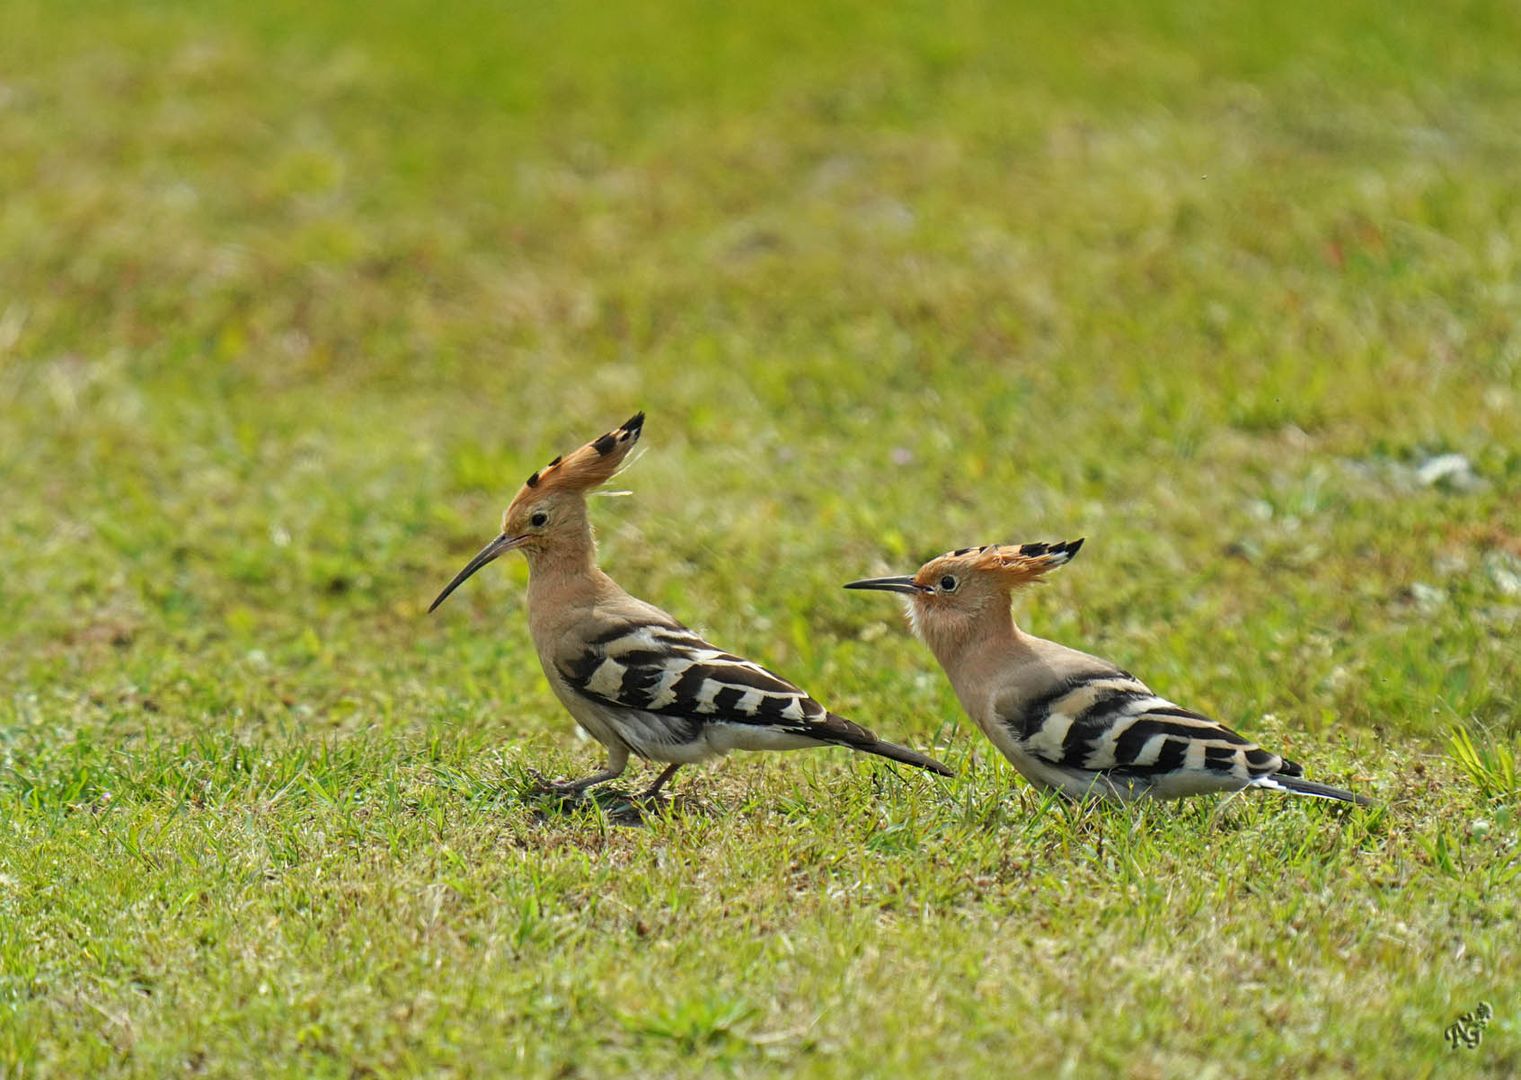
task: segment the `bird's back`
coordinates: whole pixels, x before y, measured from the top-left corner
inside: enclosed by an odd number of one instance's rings
[[[1023,760],[1043,782],[1068,789],[1098,781],[1130,794],[1176,795],[1239,788],[1255,778],[1292,768],[1280,758],[1214,720],[1163,698],[1134,676],[1101,659],[1054,643],[1029,638],[1031,649],[1023,663],[1010,667],[1010,677],[992,704],[992,714],[1003,738],[995,740],[1018,768]]]

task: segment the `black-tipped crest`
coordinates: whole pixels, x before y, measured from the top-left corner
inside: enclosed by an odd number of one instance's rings
[[[1065,562],[1074,557],[1085,541],[1085,537],[1070,541],[1051,543],[1038,542],[1019,545],[1016,551],[1020,556],[1031,558],[1043,556],[1060,557]]]
[[[536,496],[556,490],[588,491],[609,479],[624,461],[641,433],[645,415],[641,410],[621,426],[600,436],[571,453],[558,456],[528,477],[524,488],[514,500],[514,505],[531,491]]]
[[[645,414],[640,410],[616,430],[605,434],[589,444],[600,455],[605,456],[610,453],[619,445],[637,439],[642,430]],[[558,458],[551,465],[558,464]]]
[[[1048,572],[1066,564],[1082,546],[1084,538],[1054,543],[1036,542],[1017,545],[991,545],[978,550],[973,557],[973,568],[979,571],[994,573],[1015,585],[1038,580]]]
[[[1054,543],[1032,543],[1020,545],[988,545],[961,548],[926,561],[915,575],[866,579],[845,584],[845,588],[896,592],[905,595],[927,597],[936,594],[936,581],[944,575],[954,576],[967,573],[994,574],[1012,587],[1036,581],[1048,572],[1067,563],[1083,545],[1084,539]]]

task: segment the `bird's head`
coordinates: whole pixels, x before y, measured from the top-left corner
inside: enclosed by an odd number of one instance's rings
[[[627,458],[640,436],[645,415],[641,411],[616,429],[553,461],[529,477],[504,512],[501,534],[494,538],[463,568],[430,605],[429,612],[437,608],[458,586],[480,569],[509,551],[521,550],[533,560],[535,556],[561,549],[589,549],[590,537],[585,498],[589,492],[611,479]]]
[[[992,545],[955,550],[927,561],[915,574],[859,580],[847,584],[845,588],[894,592],[903,596],[915,634],[937,651],[957,644],[974,631],[980,617],[989,611],[1007,612],[1012,590],[1040,581],[1044,575],[1071,560],[1085,541],[1081,539],[1053,544]]]

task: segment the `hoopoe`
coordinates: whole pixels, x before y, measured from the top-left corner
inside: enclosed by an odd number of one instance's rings
[[[914,632],[931,649],[945,671],[966,713],[1030,783],[1077,798],[1093,795],[1122,800],[1172,798],[1256,787],[1367,805],[1366,797],[1303,779],[1300,766],[1262,748],[1210,718],[1175,705],[1129,673],[1101,659],[1021,631],[1010,614],[1011,594],[1071,560],[1084,540],[1052,544],[998,545],[960,549],[928,561],[914,575],[851,581],[844,587],[903,593]]]
[[[527,604],[531,637],[552,690],[578,723],[607,748],[607,766],[583,779],[552,785],[564,793],[578,793],[623,774],[631,754],[667,765],[642,797],[653,797],[682,765],[701,762],[737,750],[780,750],[839,745],[950,776],[951,770],[932,758],[878,738],[871,730],[830,712],[797,686],[755,663],[716,648],[662,610],[628,594],[597,567],[585,495],[611,478],[640,439],[644,417],[642,411],[622,425],[531,475],[506,510],[501,531],[447,585],[428,609],[432,612],[467,578],[508,551],[522,550],[530,568]]]

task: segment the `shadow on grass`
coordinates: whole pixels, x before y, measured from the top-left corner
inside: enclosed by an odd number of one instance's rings
[[[651,820],[676,815],[708,816],[714,808],[705,799],[684,794],[650,796],[630,792],[621,788],[603,785],[584,792],[566,792],[537,774],[531,774],[519,780],[517,798],[531,813],[536,822],[545,823],[594,811],[610,824],[628,827],[645,827]]]

